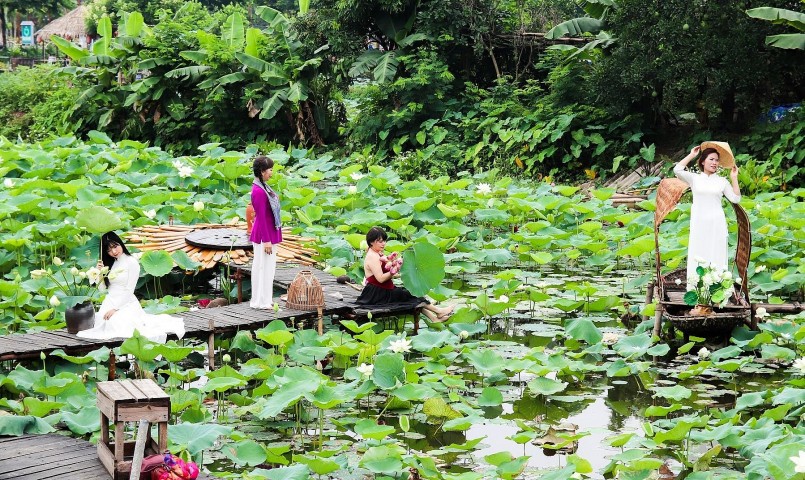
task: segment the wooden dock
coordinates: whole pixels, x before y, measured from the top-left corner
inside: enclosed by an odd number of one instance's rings
[[[300,311],[286,308],[284,302],[276,297],[276,301],[280,306],[280,311],[250,309],[247,302],[221,307],[189,311],[179,314],[184,320],[186,332],[185,336],[204,339],[211,343],[214,335],[246,329],[250,330],[260,328],[275,320],[290,321],[315,319],[319,317],[318,311]],[[125,339],[96,340],[79,338],[62,329],[48,331],[0,336],[0,360],[16,360],[36,358],[43,352],[47,354],[60,348],[70,355],[84,354],[105,346],[112,348],[120,345]],[[300,270],[304,269],[312,271],[322,285],[326,304],[322,311],[323,316],[341,315],[361,318],[371,311],[374,318],[396,315],[412,314],[411,307],[386,306],[369,310],[358,308],[355,304],[359,291],[348,285],[338,283],[336,277],[317,269],[291,264],[278,264],[274,282],[276,286],[287,289]],[[414,320],[415,332],[418,328],[418,319]]]
[[[109,480],[111,477],[99,459],[96,446],[86,441],[58,434],[46,434],[44,435],[28,435],[16,437],[0,437],[0,480],[37,480],[54,479]],[[212,480],[208,475],[200,474],[197,479]]]

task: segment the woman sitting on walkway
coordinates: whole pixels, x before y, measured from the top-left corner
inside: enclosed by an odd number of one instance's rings
[[[139,263],[129,252],[121,238],[114,232],[108,232],[101,237],[102,259],[99,263],[98,268],[109,267],[109,274],[101,282],[99,290],[109,290],[96,314],[93,328],[78,332],[77,337],[96,339],[130,338],[136,329],[143,336],[153,341],[164,343],[168,333],[176,334],[180,339],[185,333],[183,319],[165,314],[155,315],[149,314],[144,311],[134,293],[140,273]]]
[[[412,308],[419,305],[423,305],[423,312],[431,322],[443,322],[449,317],[453,310],[453,306],[441,308],[429,303],[424,297],[415,297],[406,288],[394,286],[392,278],[400,272],[393,273],[384,268],[382,258],[388,236],[381,227],[373,227],[367,232],[366,239],[368,248],[364,263],[364,270],[366,278],[366,283],[355,303],[364,306],[395,304],[402,305],[409,304]]]

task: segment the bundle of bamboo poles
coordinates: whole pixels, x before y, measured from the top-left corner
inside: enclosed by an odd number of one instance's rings
[[[253,253],[250,249],[215,249],[203,248],[191,245],[186,242],[185,237],[191,232],[204,229],[231,228],[246,230],[246,222],[222,224],[171,225],[143,226],[134,229],[126,235],[127,245],[141,251],[162,250],[169,252],[180,250],[186,252],[191,259],[201,264],[203,269],[213,268],[218,262],[239,265],[246,265],[250,263]],[[290,229],[283,228],[283,242],[277,246],[277,255],[278,261],[311,265],[316,263],[312,257],[318,252],[314,249],[308,246],[316,240],[312,238],[302,237],[291,233]]]

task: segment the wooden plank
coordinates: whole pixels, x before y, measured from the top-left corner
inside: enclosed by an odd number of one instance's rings
[[[83,440],[56,434],[47,434],[0,438],[0,452],[6,454],[11,450],[25,452],[25,456],[14,455],[10,458],[0,458],[0,479],[29,480],[64,479],[93,480],[109,480],[110,476],[101,460],[97,451],[104,447],[97,447]],[[114,459],[110,451],[108,455],[100,454],[101,458],[105,458],[112,463],[109,468],[114,469]],[[211,480],[210,476],[201,474],[198,478],[202,480]]]
[[[136,379],[130,381],[151,400],[159,400],[161,399],[170,400],[170,396],[163,391],[153,380],[147,379]]]
[[[136,401],[135,399],[128,390],[120,384],[125,381],[109,381],[99,382],[96,384],[98,392],[101,393],[116,403],[125,401],[130,402]]]

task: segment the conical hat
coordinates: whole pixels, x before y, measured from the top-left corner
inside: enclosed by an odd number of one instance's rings
[[[719,166],[726,168],[731,168],[735,165],[734,156],[728,143],[727,142],[711,141],[707,141],[702,143],[700,147],[702,151],[709,148],[713,148],[718,152],[719,158]]]

